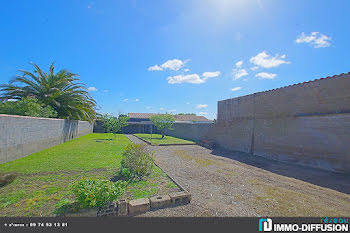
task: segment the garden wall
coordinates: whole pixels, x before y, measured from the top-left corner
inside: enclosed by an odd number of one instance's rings
[[[211,139],[212,134],[210,132],[213,128],[214,127],[214,123],[174,123],[172,127],[172,130],[167,130],[165,131],[166,135],[177,137],[189,140],[195,141],[199,141],[205,139]]]
[[[227,149],[242,151],[287,162],[300,164],[335,171],[350,173],[350,90],[350,73],[285,87],[265,92],[256,93],[251,95],[225,100],[218,102],[218,120],[213,134],[217,144]]]
[[[127,126],[123,127],[120,133],[127,134],[147,133],[160,133],[160,131],[153,125],[147,125],[139,124],[139,122],[133,123],[135,122],[129,122]],[[106,133],[106,130],[105,130],[101,121],[96,121],[96,123],[93,130],[94,133]]]
[[[0,163],[8,162],[16,159],[21,158],[33,153],[81,136],[92,133],[93,125],[85,121],[81,121],[57,119],[43,118],[20,116],[6,115],[0,114]]]

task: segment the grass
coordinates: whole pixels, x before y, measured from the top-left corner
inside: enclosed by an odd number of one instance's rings
[[[112,134],[98,134],[94,133],[67,142],[41,151],[20,159],[3,164],[0,164],[0,174],[5,174],[11,172],[17,172],[19,175],[15,181],[0,188],[0,216],[55,216],[55,208],[63,203],[74,202],[75,198],[71,191],[71,185],[77,181],[84,177],[92,177],[102,179],[110,179],[115,176],[119,169],[122,158],[121,154],[125,145],[132,142],[123,135],[118,135],[115,141]],[[124,198],[133,199],[145,197],[177,191],[178,188],[172,187],[173,183],[158,167],[154,166],[152,174],[144,180],[134,182],[128,185]]]
[[[178,138],[170,136],[165,136],[162,140],[161,135],[162,134],[152,134],[152,138],[151,139],[151,134],[134,134],[137,136],[145,140],[150,143],[155,144],[153,145],[158,145],[177,144],[179,145],[184,144],[195,144],[195,142]]]

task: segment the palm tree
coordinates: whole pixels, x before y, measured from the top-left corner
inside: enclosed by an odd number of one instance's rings
[[[20,99],[28,97],[33,97],[37,99],[45,106],[50,105],[58,112],[58,117],[63,119],[86,120],[92,122],[95,118],[96,114],[95,110],[96,106],[96,101],[91,96],[87,90],[85,84],[78,82],[77,74],[72,73],[65,69],[61,70],[55,74],[54,71],[54,63],[51,64],[49,73],[43,72],[38,65],[31,63],[35,68],[34,73],[23,70],[19,70],[23,74],[18,76],[17,76],[7,84],[0,85],[0,100],[3,101],[9,99]]]

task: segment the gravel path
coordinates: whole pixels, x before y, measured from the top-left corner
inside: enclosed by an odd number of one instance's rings
[[[238,152],[213,151],[197,145],[169,146],[148,146],[148,149],[154,151],[155,159],[158,165],[192,194],[192,202],[188,205],[148,212],[139,216],[271,216],[350,216],[350,180],[349,176],[298,166],[294,166],[265,159],[258,156],[251,156]],[[144,142],[131,135],[126,135],[132,142],[145,144]]]

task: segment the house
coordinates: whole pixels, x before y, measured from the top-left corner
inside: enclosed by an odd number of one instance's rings
[[[208,122],[212,122],[212,121],[203,116],[200,116],[188,114],[177,114],[179,115],[174,115],[175,119],[175,123],[189,123],[198,122],[203,123]],[[130,118],[128,122],[142,122],[147,123],[145,122],[150,122],[150,117],[151,117],[155,115],[159,115],[156,113],[129,113],[128,116]]]
[[[160,133],[153,124],[150,119],[151,116],[158,115],[157,113],[129,113],[128,116],[129,117],[128,124],[127,126],[122,128],[122,133],[130,134],[137,133]],[[188,114],[189,115],[183,114],[177,114],[179,115],[174,115],[175,119],[175,124],[178,123],[189,123],[193,124],[200,123],[212,123],[214,122],[210,120],[203,116],[192,115]],[[105,132],[105,130],[102,125],[101,122],[97,122],[95,127],[94,128],[94,132],[100,133]]]
[[[160,133],[153,124],[149,118],[155,115],[157,115],[160,113],[129,113],[128,116],[129,118],[128,122],[128,126],[124,127],[122,131],[124,132],[122,133]],[[211,123],[214,122],[210,120],[203,116],[190,115],[189,113],[188,115],[182,114],[177,114],[179,115],[174,115],[175,119],[175,124],[178,123]]]

